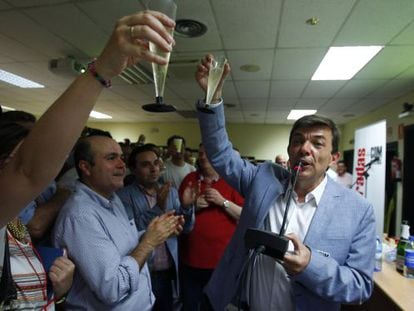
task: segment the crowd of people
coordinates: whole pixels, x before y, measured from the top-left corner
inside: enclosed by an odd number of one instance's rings
[[[158,147],[140,138],[133,146],[128,139],[120,145],[105,131],[87,129],[82,132],[89,114],[101,93],[126,66],[142,61],[165,64],[166,60],[150,52],[147,42],[152,41],[165,51],[171,51],[174,41],[167,29],[174,27],[174,22],[160,12],[146,11],[121,18],[101,54],[85,73],[79,76],[38,121],[25,112],[4,113],[0,118],[0,263],[1,267],[0,306],[2,310],[30,309],[39,310],[67,309],[72,310],[224,310],[230,305],[252,310],[338,310],[341,304],[361,304],[372,293],[375,244],[375,220],[372,206],[358,194],[327,177],[327,169],[339,159],[339,132],[334,122],[322,116],[306,116],[295,122],[290,133],[287,157],[281,155],[276,158],[277,164],[267,162],[256,165],[242,158],[228,138],[223,109],[222,89],[231,67],[228,63],[209,108],[213,113],[207,113],[203,99],[197,103],[202,142],[199,146],[197,164],[192,166],[192,156],[187,154],[185,137],[173,134],[167,141],[167,154],[162,156]],[[273,258],[256,249],[249,250],[244,243],[245,231],[250,228],[277,233],[281,230],[286,204],[291,204],[286,230],[289,248],[282,258]],[[201,89],[206,93],[208,70],[213,56],[207,55],[197,67],[196,80]],[[338,161],[339,181],[349,187],[349,177]],[[66,161],[65,174],[59,173]],[[66,182],[55,182],[58,176]],[[255,264],[249,265],[253,255]]]

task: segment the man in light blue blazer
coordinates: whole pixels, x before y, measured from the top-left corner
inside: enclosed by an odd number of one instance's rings
[[[329,165],[338,159],[339,130],[331,120],[318,116],[306,116],[296,121],[290,133],[288,151],[291,168],[301,162],[303,167],[298,176],[287,218],[287,237],[291,245],[280,263],[267,255],[259,255],[254,266],[250,266],[247,282],[240,281],[243,265],[247,260],[249,252],[243,241],[247,228],[257,228],[279,233],[292,180],[290,171],[269,162],[256,166],[242,159],[234,152],[225,129],[225,121],[221,95],[225,76],[230,72],[230,66],[226,65],[223,77],[214,96],[213,104],[206,108],[211,112],[207,113],[203,101],[198,103],[202,140],[211,163],[224,179],[245,197],[245,202],[237,229],[220,263],[205,290],[207,298],[204,304],[205,309],[224,310],[230,304],[246,303],[253,310],[339,310],[341,304],[360,304],[370,297],[373,286],[372,277],[374,266],[375,242],[375,219],[372,205],[357,193],[336,184],[326,174]],[[212,56],[208,55],[202,61],[197,70],[196,79],[202,89],[206,91],[209,64]]]
[[[177,190],[168,183],[163,185],[159,184],[160,174],[160,162],[159,157],[155,150],[153,145],[149,144],[137,147],[132,151],[128,161],[128,165],[136,180],[130,185],[120,189],[117,193],[126,208],[128,214],[134,218],[138,230],[145,230],[150,222],[156,217],[168,212],[173,212],[184,216],[185,222],[182,230],[187,233],[191,231],[193,227],[195,218],[193,205],[195,197],[191,189],[186,189],[183,198],[183,203],[180,202]],[[164,243],[155,249],[153,256],[149,261],[153,291],[156,298],[155,304],[153,310],[173,310],[173,292],[172,283],[174,282],[177,296],[178,294],[178,253],[177,236],[173,235]]]

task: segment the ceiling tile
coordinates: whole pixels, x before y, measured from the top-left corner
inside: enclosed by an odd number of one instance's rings
[[[401,74],[396,77],[396,79],[414,79],[414,66],[409,67],[406,71],[405,71],[401,73]]]
[[[335,98],[356,98],[363,97],[385,84],[387,80],[371,80],[355,79],[353,80],[349,80],[343,88],[336,94],[335,93]]]
[[[267,111],[277,111],[282,110],[293,109],[293,108],[298,101],[298,98],[271,98],[269,101],[267,109]]]
[[[345,110],[344,110],[343,114],[349,113],[353,114],[366,113],[373,111],[377,107],[380,100],[378,99],[366,98],[353,105],[352,105]]]
[[[414,45],[410,46],[392,46],[384,48],[381,52],[362,69],[355,77],[357,79],[389,79],[393,78],[406,70],[410,67],[414,65]]]
[[[179,52],[188,51],[195,51],[214,52],[212,51],[223,49],[223,47],[213,10],[210,5],[210,1],[198,0],[181,0],[177,2],[178,6],[177,11],[177,20],[182,19],[189,19],[197,21],[207,26],[207,31],[203,36],[192,38],[184,38],[177,36],[175,37],[176,43],[174,50]]]
[[[235,81],[235,86],[240,98],[259,98],[268,96],[270,83],[269,81]]]
[[[278,110],[280,111],[267,112],[266,115],[265,122],[268,123],[282,123],[286,120],[288,115],[290,112],[290,110]]]
[[[271,97],[280,98],[284,98],[288,97],[297,98],[301,95],[304,89],[308,82],[308,80],[277,80],[275,81],[271,81],[271,91],[270,95]]]
[[[335,0],[328,1],[324,0],[302,1],[304,0],[290,0],[284,2],[284,9],[278,45],[278,47],[326,47],[330,46],[332,41],[348,15],[356,0],[349,1]],[[314,16],[319,19],[318,25],[313,26],[309,25],[306,21]]]
[[[6,12],[0,13],[0,33],[10,38],[16,38],[19,43],[15,50],[16,53],[10,53],[16,60],[25,61],[26,59],[19,58],[19,47],[20,45],[25,47],[25,49],[29,49],[40,54],[45,58],[57,58],[65,56],[65,51],[70,54],[70,51],[74,52],[74,48],[56,36],[51,34],[41,26],[20,12],[12,12]]]
[[[335,40],[334,45],[371,45],[386,44],[398,34],[402,28],[409,24],[412,20],[414,15],[414,2],[410,0],[388,1],[367,0],[363,1],[358,1],[354,9],[339,34]]]
[[[16,1],[12,1],[13,5],[13,6],[21,8],[31,7],[42,6],[51,6],[55,4],[66,2],[68,1],[66,0],[20,0]]]
[[[322,98],[331,97],[347,82],[345,81],[310,81],[308,85],[306,87],[304,92],[302,96],[306,98]]]
[[[277,31],[278,31],[279,17],[281,9],[281,0],[262,0],[258,1],[240,0],[211,0],[219,29],[221,34],[221,38],[226,49],[250,49],[254,47],[258,49],[275,47]]]
[[[354,104],[359,100],[355,98],[345,98],[347,99],[341,98],[333,98],[335,99],[331,99],[328,101],[318,109],[318,112],[322,113],[328,113],[335,112],[340,113],[345,110],[349,107]]]
[[[321,61],[327,50],[328,49],[313,48],[305,49],[276,49],[275,61],[273,65],[273,73],[272,78],[275,79],[285,80],[294,79],[310,79]]]
[[[413,37],[414,25],[413,2],[409,0],[388,1],[370,0],[314,0],[310,1],[294,0],[260,0],[256,1],[240,0],[179,0],[177,18],[193,18],[206,24],[208,31],[203,37],[190,39],[177,37],[166,83],[165,100],[181,110],[194,111],[194,100],[204,96],[194,79],[194,71],[200,59],[207,53],[227,56],[233,68],[224,86],[223,96],[226,104],[236,104],[234,108],[226,108],[227,122],[270,124],[274,123],[293,124],[280,116],[294,107],[314,108],[340,122],[350,121],[343,115],[352,114],[359,117],[413,89],[414,81],[414,46]],[[26,90],[0,82],[0,88],[3,104],[38,114],[42,113],[64,90],[75,77],[74,72],[61,69],[52,71],[48,68],[50,59],[72,55],[85,63],[93,56],[97,55],[110,34],[117,19],[121,16],[135,12],[143,7],[144,0],[29,0],[9,1],[0,0],[0,68],[34,79],[45,85],[45,90]],[[103,91],[95,107],[105,113],[110,112],[114,118],[108,122],[195,122],[195,120],[183,118],[176,113],[164,114],[147,113],[142,109],[143,105],[154,101],[154,84],[130,85],[117,76],[113,81],[112,89]],[[350,81],[311,82],[310,79],[333,40],[337,44],[374,44],[385,43],[386,47]],[[239,70],[240,66],[247,63],[258,64],[262,70],[256,73],[246,73]],[[314,16],[320,19],[318,26],[311,27],[304,23],[304,19]],[[250,113],[257,113],[260,117],[251,117]],[[151,64],[145,66],[151,71]]]
[[[14,40],[12,40],[0,34],[0,54],[6,55],[10,58],[15,61],[21,62],[28,61],[34,61],[45,60],[46,58],[45,56]]]
[[[6,10],[12,8],[12,6],[4,1],[2,0],[0,2],[0,11],[2,10]]]
[[[269,64],[273,63],[274,52],[271,48],[266,50],[259,50],[237,51],[228,51],[227,53],[229,62],[231,66],[231,75],[234,80],[269,80],[271,76],[271,72],[272,68]],[[243,71],[239,68],[244,65],[256,65],[260,67],[260,70],[257,72],[249,72]]]
[[[27,14],[52,33],[57,34],[58,36],[66,38],[66,41],[76,47],[86,55],[91,57],[99,54],[104,44],[108,38],[108,35],[104,33],[104,31],[96,27],[96,24],[83,12],[73,4],[63,4],[58,6],[34,8],[26,9],[25,12]]]
[[[395,45],[411,45],[413,44],[414,32],[414,24],[412,21],[410,25],[409,25],[391,41],[390,44]]]
[[[244,111],[265,111],[267,106],[267,98],[249,98],[247,99],[241,99],[240,102],[240,106],[243,110]]]
[[[294,107],[294,109],[318,109],[322,106],[327,102],[328,98],[303,98],[299,99]]]
[[[138,1],[129,1],[98,0],[88,1],[79,1],[75,3],[76,7],[78,8],[100,28],[105,30],[109,35],[112,31],[116,20],[125,15],[129,15],[133,12],[137,12],[140,6]],[[127,6],[129,10],[127,12],[125,9],[126,3],[131,4]]]
[[[383,98],[393,98],[407,93],[414,89],[414,80],[403,80],[397,79],[399,80],[393,80],[389,82],[374,92],[370,94],[370,97]]]

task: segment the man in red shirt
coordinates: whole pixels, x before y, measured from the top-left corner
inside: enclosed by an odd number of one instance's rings
[[[182,234],[180,242],[181,275],[182,287],[183,311],[198,310],[201,299],[203,294],[203,290],[215,268],[222,256],[236,228],[237,222],[241,213],[241,209],[244,199],[229,184],[219,177],[218,173],[213,168],[208,160],[203,147],[200,143],[199,152],[199,169],[187,175],[181,184],[179,191],[180,197],[187,186],[196,184],[199,188],[199,193],[196,204],[196,220],[193,230],[188,234]]]

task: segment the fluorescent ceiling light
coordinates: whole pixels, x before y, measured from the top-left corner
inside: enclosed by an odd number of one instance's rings
[[[44,88],[44,85],[39,84],[35,82],[14,74],[0,69],[0,80],[13,85],[23,88]]]
[[[304,116],[309,115],[315,114],[318,111],[316,110],[297,109],[292,109],[289,114],[287,118],[289,120],[296,120]]]
[[[91,113],[89,115],[90,117],[98,119],[112,119],[112,116],[110,116],[106,114],[95,111],[91,111]]]
[[[17,109],[14,108],[2,105],[1,106],[2,110],[14,111]]]
[[[367,64],[384,46],[351,46],[347,47],[331,47],[326,54],[311,79],[312,80],[349,80]]]

